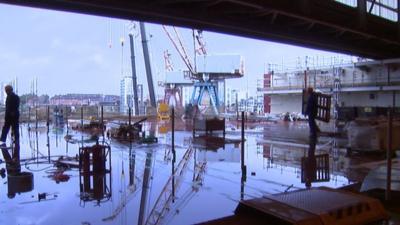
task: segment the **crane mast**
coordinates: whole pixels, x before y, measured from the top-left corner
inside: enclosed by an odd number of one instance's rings
[[[142,40],[143,52],[145,64],[146,74],[149,92],[150,98],[150,102],[151,106],[155,108],[156,106],[155,92],[154,89],[152,73],[150,61],[150,57],[149,53],[148,42],[145,27],[144,21],[139,23],[141,35]]]

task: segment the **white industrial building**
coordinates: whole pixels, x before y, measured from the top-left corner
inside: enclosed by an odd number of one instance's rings
[[[135,110],[134,108],[133,87],[133,81],[131,76],[126,76],[121,79],[120,84],[120,112],[123,113],[128,113],[129,108],[130,106],[132,110],[132,114]],[[143,111],[144,110],[140,110],[142,104],[143,106],[143,87],[142,83],[137,85],[137,90],[139,105],[139,112]]]
[[[332,95],[332,109],[335,104],[339,107],[381,107],[396,106],[400,104],[399,92],[400,88],[400,60],[396,59],[392,60],[376,61],[356,59],[351,59],[335,58],[331,60],[318,59],[321,61],[316,64],[315,59],[308,58],[304,63],[298,63],[297,67],[291,68],[287,65],[280,68],[276,66],[270,65],[269,72],[264,75],[264,87],[259,87],[258,91],[264,94],[264,104],[270,104],[270,113],[301,112],[302,106],[302,90],[307,87],[312,87],[320,92]]]

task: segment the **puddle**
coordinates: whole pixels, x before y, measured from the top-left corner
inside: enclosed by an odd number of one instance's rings
[[[104,144],[110,146],[110,153],[105,164],[107,173],[100,175],[86,175],[74,166],[78,162],[74,159],[79,155],[79,146],[93,146],[89,136],[71,130],[67,133],[77,141],[73,144],[65,140],[66,129],[52,129],[47,135],[47,129],[32,129],[29,133],[27,125],[21,125],[20,160],[20,171],[33,174],[32,188],[23,189],[24,183],[10,184],[10,175],[0,178],[0,202],[2,206],[0,212],[1,224],[17,224],[192,224],[231,215],[240,200],[306,187],[301,178],[301,160],[306,154],[305,148],[272,144],[257,144],[259,136],[249,134],[246,138],[244,163],[247,169],[246,176],[242,172],[240,143],[231,143],[205,150],[201,145],[192,145],[192,131],[177,131],[175,138],[176,148],[175,163],[171,147],[171,133],[166,129],[158,129],[158,143],[150,144],[124,144],[105,138]],[[341,154],[331,156],[329,162],[329,181],[315,182],[311,186],[339,187],[350,183],[344,173],[347,163]],[[55,163],[61,156],[71,164],[57,169]],[[227,138],[240,140],[240,133],[228,133]],[[7,169],[4,161],[0,167]],[[176,170],[175,176],[171,176],[173,170]],[[152,127],[147,124],[144,129]],[[104,141],[100,138],[100,145]],[[321,153],[327,152],[321,149]]]

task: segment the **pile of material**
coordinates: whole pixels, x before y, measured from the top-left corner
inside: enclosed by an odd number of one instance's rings
[[[348,147],[354,150],[367,151],[371,151],[386,150],[388,145],[388,132],[387,134],[388,127],[388,123],[386,118],[380,117],[382,118],[364,120],[360,119],[350,122],[347,128],[348,143]],[[393,129],[393,137],[399,137],[400,133],[400,120],[394,120],[392,125]],[[400,148],[400,138],[392,138],[392,148],[396,150]]]
[[[120,124],[119,127],[113,128],[107,133],[107,136],[110,136],[115,139],[119,141],[134,141],[139,140],[140,136],[140,134],[142,131],[142,123],[148,118],[144,118],[132,124]]]

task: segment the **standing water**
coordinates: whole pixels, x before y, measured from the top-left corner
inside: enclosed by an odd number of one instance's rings
[[[232,215],[240,200],[260,197],[264,195],[305,188],[302,178],[301,159],[307,153],[304,147],[265,143],[265,138],[260,136],[255,132],[250,132],[246,135],[244,164],[248,167],[246,174],[241,170],[240,143],[236,142],[222,143],[212,143],[210,139],[203,143],[193,140],[191,131],[176,131],[175,136],[175,161],[171,146],[171,132],[162,128],[157,129],[158,143],[149,144],[123,143],[101,137],[97,140],[101,144],[110,147],[110,153],[106,158],[106,168],[108,172],[98,176],[92,173],[83,173],[79,171],[79,148],[83,146],[92,146],[97,142],[87,134],[71,131],[67,132],[65,128],[51,128],[48,133],[44,126],[28,130],[28,125],[21,125],[20,159],[21,171],[33,174],[33,184],[12,181],[12,176],[5,162],[0,163],[0,168],[7,168],[7,175],[0,179],[0,223],[9,225],[18,224],[192,224]],[[315,186],[339,187],[351,183],[341,172],[340,160],[331,158],[329,168],[330,174],[327,180],[311,184]],[[240,140],[240,132],[227,132],[227,139]]]

